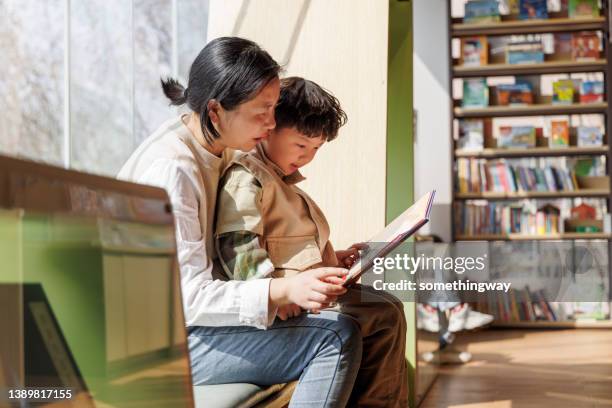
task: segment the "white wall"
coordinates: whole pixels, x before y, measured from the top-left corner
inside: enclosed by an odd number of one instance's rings
[[[221,36],[234,35],[249,38],[260,44],[280,63],[285,65],[286,75],[298,75],[313,80],[329,90],[338,97],[350,120],[340,132],[338,139],[323,147],[317,157],[303,172],[308,178],[301,186],[318,202],[330,221],[332,240],[338,249],[354,242],[368,239],[384,226],[385,217],[387,63],[388,35],[388,1],[353,0],[210,0],[208,40]]]
[[[413,23],[414,37],[413,42],[414,108],[417,113],[417,128],[414,148],[415,156],[415,197],[419,197],[435,187],[437,191],[430,224],[424,227],[423,233],[435,233],[446,241],[451,240],[451,166],[450,99],[447,20],[447,0],[413,0]]]

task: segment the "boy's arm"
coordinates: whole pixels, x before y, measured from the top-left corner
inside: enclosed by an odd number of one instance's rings
[[[215,227],[216,247],[220,262],[228,276],[238,280],[243,280],[266,277],[274,271],[274,267],[265,249],[260,246],[260,237],[263,232],[262,212],[261,203],[262,187],[251,173],[239,165],[233,165],[227,172],[220,182],[218,193],[216,228]]]
[[[224,269],[229,276],[233,276],[234,280],[244,280],[267,277],[274,271],[274,266],[269,258],[266,250],[260,247],[258,234],[248,231],[236,231],[223,234],[217,237],[216,245],[219,259]]]

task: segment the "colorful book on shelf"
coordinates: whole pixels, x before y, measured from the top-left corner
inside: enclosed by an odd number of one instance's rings
[[[522,301],[523,308],[526,322],[527,321],[534,321],[535,317],[532,310],[531,300],[526,290],[521,290],[520,293],[521,293]]]
[[[548,208],[533,209],[533,204],[527,203],[510,203],[493,201],[492,202],[475,202],[455,203],[455,228],[458,234],[463,235],[485,234],[490,235],[513,234],[531,236],[544,236],[552,234],[558,234],[561,229],[561,218],[559,214],[560,209]]]
[[[497,85],[496,90],[497,101],[498,105],[511,106],[529,105],[533,103],[533,93],[531,84],[524,82],[512,84],[503,84]]]
[[[577,145],[581,147],[598,146],[603,146],[603,133],[599,127],[591,126],[577,126]]]
[[[535,127],[531,126],[501,126],[499,129],[499,134],[497,142],[497,146],[501,148],[527,148],[534,147],[536,143],[536,134]]]
[[[465,23],[476,23],[497,22],[501,20],[499,9],[499,5],[497,0],[470,0],[464,4],[464,17],[463,19]]]
[[[551,130],[550,147],[569,147],[569,124],[567,120],[561,120],[557,121],[553,120],[551,123]]]
[[[591,175],[595,168],[597,164],[594,158],[580,158],[575,161],[574,170],[577,176],[585,177]]]
[[[536,321],[539,321],[546,320],[546,316],[539,300],[535,295],[535,293],[530,289],[529,285],[526,285],[525,289],[528,294],[528,295],[531,300],[531,304],[534,316]]]
[[[499,6],[500,14],[503,15],[513,15],[517,16],[518,15],[520,10],[519,7],[519,0],[499,0]]]
[[[457,142],[457,148],[461,151],[482,151],[484,147],[484,121],[481,119],[464,119],[459,121],[459,138]]]
[[[604,86],[603,81],[582,81],[580,87],[580,94],[579,98],[581,103],[592,103],[603,102]]]
[[[570,170],[563,165],[559,166],[548,165],[541,167],[529,167],[521,165],[510,164],[505,159],[493,160],[458,158],[457,163],[457,185],[459,193],[489,192],[513,193],[522,191],[527,192],[543,192],[574,191],[580,188],[574,175],[576,168]]]
[[[469,78],[463,80],[463,90],[462,107],[487,107],[489,102],[489,95],[488,86],[485,78]]]
[[[547,0],[519,0],[519,18],[523,20],[532,19],[548,19]]]
[[[537,210],[536,215],[536,224],[535,226],[537,233],[541,235],[558,233],[560,229],[560,210],[558,207],[551,204],[546,204]]]
[[[464,66],[483,66],[488,64],[488,42],[486,36],[478,36],[476,37],[466,37],[461,39],[461,53],[460,64]]]
[[[588,220],[592,220],[596,219],[597,210],[592,206],[585,203],[580,204],[571,208],[570,212],[573,219]]]
[[[568,15],[570,18],[583,17],[595,17],[599,16],[599,9],[598,0],[568,0]]]
[[[516,298],[516,294],[514,288],[509,291],[510,302],[511,308],[511,316],[513,321],[519,321],[520,317],[517,300]]]
[[[524,41],[520,42],[514,42],[506,45],[506,62],[509,64],[535,64],[544,62],[544,55],[543,46],[541,41]]]
[[[577,61],[594,60],[600,58],[600,39],[596,32],[580,32],[572,34],[572,59]]]
[[[570,79],[565,79],[553,82],[553,96],[552,100],[553,104],[572,104],[574,100],[575,86],[575,82]]]
[[[571,58],[572,54],[572,33],[554,33],[554,54],[560,57]]]

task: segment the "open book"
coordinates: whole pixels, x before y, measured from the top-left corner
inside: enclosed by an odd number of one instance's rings
[[[360,257],[354,265],[350,269],[346,280],[343,286],[347,286],[357,281],[361,275],[373,266],[374,258],[383,257],[412,235],[428,222],[435,194],[435,189],[422,197],[412,206],[395,219],[380,232],[367,242],[374,244],[368,246],[365,250],[361,251]]]

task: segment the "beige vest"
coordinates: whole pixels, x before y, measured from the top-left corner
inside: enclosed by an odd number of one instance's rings
[[[277,271],[272,275],[276,277],[291,275],[317,266],[336,266],[338,262],[333,248],[329,240],[329,226],[323,212],[309,196],[294,184],[304,179],[298,172],[283,178],[277,166],[266,157],[262,147],[258,146],[256,151],[234,159],[233,163],[242,166],[253,175],[262,186],[261,205],[263,222],[262,247],[266,249]],[[222,230],[216,230],[216,234],[227,232]]]

